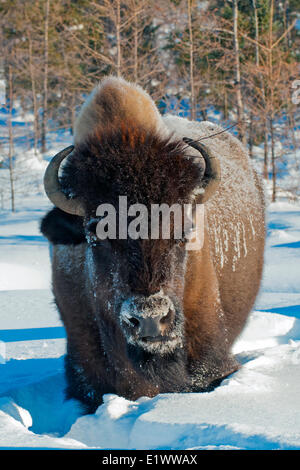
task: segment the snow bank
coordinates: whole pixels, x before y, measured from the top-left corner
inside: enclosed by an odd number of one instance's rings
[[[48,436],[38,435],[30,431],[18,420],[17,420],[7,412],[7,407],[5,407],[3,411],[0,404],[0,426],[1,448],[45,448],[84,448],[84,445],[71,439],[64,438],[58,439]]]
[[[145,398],[132,402],[115,395],[105,395],[103,404],[94,415],[79,418],[66,436],[85,443],[89,447],[136,449],[178,449],[215,447],[220,449],[224,446],[247,449],[293,449],[300,446],[299,370],[300,356],[300,341],[288,341],[289,336],[300,335],[300,320],[279,315],[256,312],[251,316],[247,329],[236,345],[236,351],[240,351],[239,358],[243,366],[239,371],[223,382],[213,393],[194,394],[164,394],[152,399]],[[250,344],[250,352],[246,348]]]
[[[198,394],[171,394],[161,395],[153,399],[141,399],[135,402],[130,402],[118,396],[107,395],[103,404],[93,416],[86,416],[78,419],[66,436],[85,443],[88,447],[137,449],[181,449],[231,446],[236,448],[253,449],[296,448],[300,446],[300,409],[290,405],[299,403],[299,371],[300,345],[291,344],[269,349],[257,357],[245,356],[246,362],[241,370],[226,381],[212,393]]]

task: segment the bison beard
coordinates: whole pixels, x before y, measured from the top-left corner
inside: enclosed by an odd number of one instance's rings
[[[265,233],[264,216],[264,199],[262,186],[243,147],[234,137],[209,123],[198,123],[175,117],[161,117],[150,97],[139,88],[120,79],[109,78],[98,86],[80,112],[75,131],[75,146],[54,157],[46,172],[45,187],[48,196],[55,206],[43,219],[40,229],[52,245],[52,280],[54,297],[67,333],[67,353],[65,361],[67,384],[66,397],[80,399],[85,411],[92,414],[102,402],[102,394],[115,393],[133,401],[142,396],[154,396],[159,393],[209,391],[240,366],[231,355],[231,347],[244,326],[259,289],[262,272]],[[205,204],[204,243],[200,251],[187,252],[184,241],[179,243],[175,240],[106,240],[94,243],[93,223],[99,203],[108,203],[117,209],[119,196],[127,196],[128,205],[139,203],[150,208],[151,204],[183,205],[192,202]],[[61,177],[58,178],[59,165],[67,155]],[[179,340],[168,345],[166,338]],[[122,324],[122,305],[125,320]]]
[[[83,404],[83,413],[94,413],[102,402],[102,395],[109,393],[119,394],[134,400],[144,396],[154,396],[158,393],[197,391],[193,387],[189,376],[186,369],[186,358],[183,350],[177,351],[169,356],[154,355],[146,352],[141,348],[128,345],[128,358],[132,364],[135,370],[125,369],[117,370],[115,366],[107,365],[106,369],[101,369],[101,373],[95,374],[94,381],[87,377],[83,367],[79,367],[71,356],[67,355],[65,359],[65,369],[67,382],[66,397],[68,399],[76,398]],[[117,375],[129,384],[130,381],[130,387],[113,387],[111,374]],[[198,392],[205,389],[197,387]]]
[[[84,407],[83,412],[92,414],[102,402],[102,396],[107,393],[115,393],[134,400],[142,396],[153,396],[158,393],[177,392],[185,392],[193,390],[190,375],[188,374],[186,352],[182,346],[165,355],[149,353],[139,346],[127,344],[121,331],[113,321],[100,318],[100,322],[90,325],[88,350],[85,350],[84,363],[81,356],[78,352],[78,348],[74,349],[72,343],[68,342],[68,353],[65,359],[65,365],[67,384],[66,397],[79,399]]]

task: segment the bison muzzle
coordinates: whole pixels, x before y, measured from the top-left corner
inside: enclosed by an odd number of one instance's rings
[[[120,316],[121,327],[128,343],[134,345],[138,345],[150,352],[164,354],[171,352],[177,347],[182,347],[183,341],[183,315],[177,312],[173,303],[169,297],[159,293],[147,297],[141,296],[135,296],[123,302],[121,307]]]

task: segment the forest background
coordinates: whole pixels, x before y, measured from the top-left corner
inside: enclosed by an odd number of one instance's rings
[[[2,125],[0,135],[0,207],[16,210],[16,194],[27,195],[29,179],[22,176],[31,169],[21,162],[30,155],[42,163],[55,136],[62,135],[71,137],[77,112],[88,94],[99,80],[110,74],[123,77],[144,87],[155,100],[162,114],[169,112],[195,120],[210,120],[228,128],[242,140],[265,181],[271,201],[275,201],[282,192],[293,200],[298,200],[300,193],[300,155],[299,151],[300,131],[300,5],[298,0],[208,0],[204,1],[188,0],[44,0],[0,0],[0,89]]]

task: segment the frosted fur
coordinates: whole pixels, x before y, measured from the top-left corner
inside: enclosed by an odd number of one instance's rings
[[[255,183],[255,171],[244,147],[234,136],[227,132],[217,135],[212,135],[225,130],[219,126],[208,121],[200,122],[192,122],[180,117],[168,115],[163,118],[164,123],[176,137],[188,137],[196,140],[204,137],[213,136],[203,140],[203,144],[209,148],[213,156],[219,159],[221,166],[221,183],[216,193],[205,205],[206,213],[209,220],[209,232],[213,242],[215,254],[219,259],[219,267],[223,268],[226,263],[231,262],[233,272],[240,258],[248,255],[246,238],[254,240],[256,234],[253,222],[253,215],[261,206],[261,201]],[[250,221],[251,231],[247,233],[243,220],[246,208],[249,214],[246,220]],[[223,205],[220,195],[224,192],[231,192],[230,205],[227,198]],[[228,251],[229,246],[234,246],[234,256],[229,260]],[[247,206],[245,209],[245,201],[247,201]]]
[[[183,341],[181,327],[182,326],[179,320],[177,325],[170,334],[170,340],[162,342],[161,341],[149,343],[136,338],[132,332],[125,331],[126,339],[128,343],[139,346],[150,353],[155,353],[166,354],[170,353],[179,347],[183,347]],[[136,297],[131,297],[122,303],[120,314],[120,325],[124,321],[130,325],[130,319],[133,315],[135,318],[150,317],[156,316],[153,313],[153,308],[151,308],[151,304],[142,310],[136,306]],[[164,295],[162,290],[159,292],[149,297],[149,300],[158,297],[165,300],[160,309],[155,309],[155,314],[160,317],[163,313],[166,317],[170,307],[176,310],[171,300],[168,296]]]

